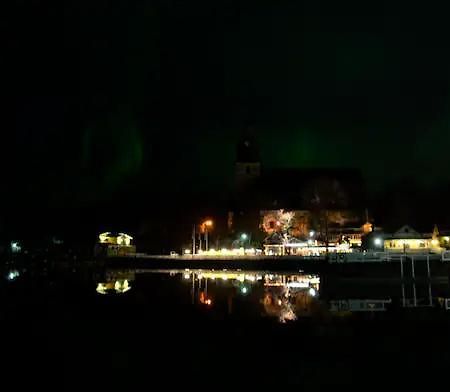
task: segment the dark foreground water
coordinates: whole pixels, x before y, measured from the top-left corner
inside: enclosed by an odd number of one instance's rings
[[[4,279],[1,284],[2,372],[5,380],[19,388],[26,385],[58,390],[87,390],[98,388],[105,390],[164,390],[173,385],[203,389],[299,386],[314,390],[326,386],[361,389],[374,386],[387,388],[397,384],[404,388],[424,383],[428,385],[446,383],[450,357],[450,311],[445,310],[449,295],[448,282],[418,283],[342,280],[290,272],[185,270],[161,271],[106,270],[102,271],[31,277],[25,274]]]

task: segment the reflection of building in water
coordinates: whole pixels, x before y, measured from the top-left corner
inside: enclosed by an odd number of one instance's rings
[[[313,275],[303,275],[299,274],[293,275],[277,275],[269,274],[265,276],[265,291],[263,301],[264,308],[267,315],[277,317],[281,323],[290,320],[294,320],[298,317],[310,316],[314,310],[314,305],[317,305],[317,299],[320,283],[320,277]]]
[[[130,270],[124,271],[106,271],[104,281],[98,282],[97,284],[96,291],[100,294],[110,294],[108,293],[116,294],[114,293],[121,294],[126,292],[131,289],[131,283],[135,278],[135,272]]]
[[[192,284],[191,294],[193,303],[197,302],[209,307],[216,302],[214,290],[219,286],[230,290],[227,299],[228,312],[232,313],[233,297],[245,297],[252,294],[254,300],[256,295],[260,297],[259,302],[263,305],[266,314],[277,318],[282,322],[289,320],[294,320],[299,316],[310,315],[314,303],[319,291],[320,279],[317,275],[297,274],[279,274],[265,273],[261,271],[232,271],[224,270],[220,271],[190,270],[184,270],[183,279]],[[258,286],[262,292],[255,290]]]
[[[329,303],[331,312],[365,312],[386,311],[388,306],[393,301],[390,299],[344,299],[342,300],[331,300]]]
[[[106,232],[99,235],[99,240],[95,247],[95,253],[97,256],[101,255],[110,257],[113,256],[126,256],[127,254],[136,253],[136,247],[132,243],[133,239],[130,235],[123,233],[119,233],[115,234],[110,232]]]
[[[320,279],[319,276],[315,275],[297,274],[266,274],[264,277],[264,286],[282,286],[294,288],[312,288],[319,292]]]
[[[248,271],[244,272],[239,270],[224,270],[220,271],[208,270],[192,270],[186,269],[183,273],[183,279],[191,283],[191,289],[192,303],[199,303],[210,307],[215,303],[214,292],[218,285],[228,287],[228,289],[235,289],[241,295],[245,295],[250,292],[252,286],[263,280],[263,274],[258,272],[252,272]],[[231,313],[232,305],[232,301],[231,296],[228,300],[229,313]],[[180,272],[171,271],[170,274],[173,275]]]

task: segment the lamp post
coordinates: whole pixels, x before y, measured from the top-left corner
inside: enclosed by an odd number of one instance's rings
[[[202,228],[204,232],[205,236],[205,250],[208,251],[208,228],[212,228],[213,224],[213,221],[209,219],[202,223]]]
[[[241,242],[245,249],[245,244],[248,239],[249,241],[249,235],[246,233],[242,233],[240,236],[240,238]]]
[[[192,255],[195,255],[196,253],[196,243],[195,234],[196,236],[195,231],[195,225],[194,223],[192,230]]]

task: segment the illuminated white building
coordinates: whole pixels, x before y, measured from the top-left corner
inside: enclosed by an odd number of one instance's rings
[[[102,254],[108,256],[124,256],[136,253],[136,247],[132,243],[133,237],[127,234],[123,233],[119,233],[115,234],[110,232],[104,232],[99,235],[99,241],[96,247],[96,254]]]

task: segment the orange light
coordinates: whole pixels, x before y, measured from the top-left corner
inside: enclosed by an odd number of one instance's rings
[[[213,224],[214,224],[213,220],[209,219],[207,219],[201,223],[200,228],[201,232],[204,233],[206,232],[208,228],[212,228]]]

